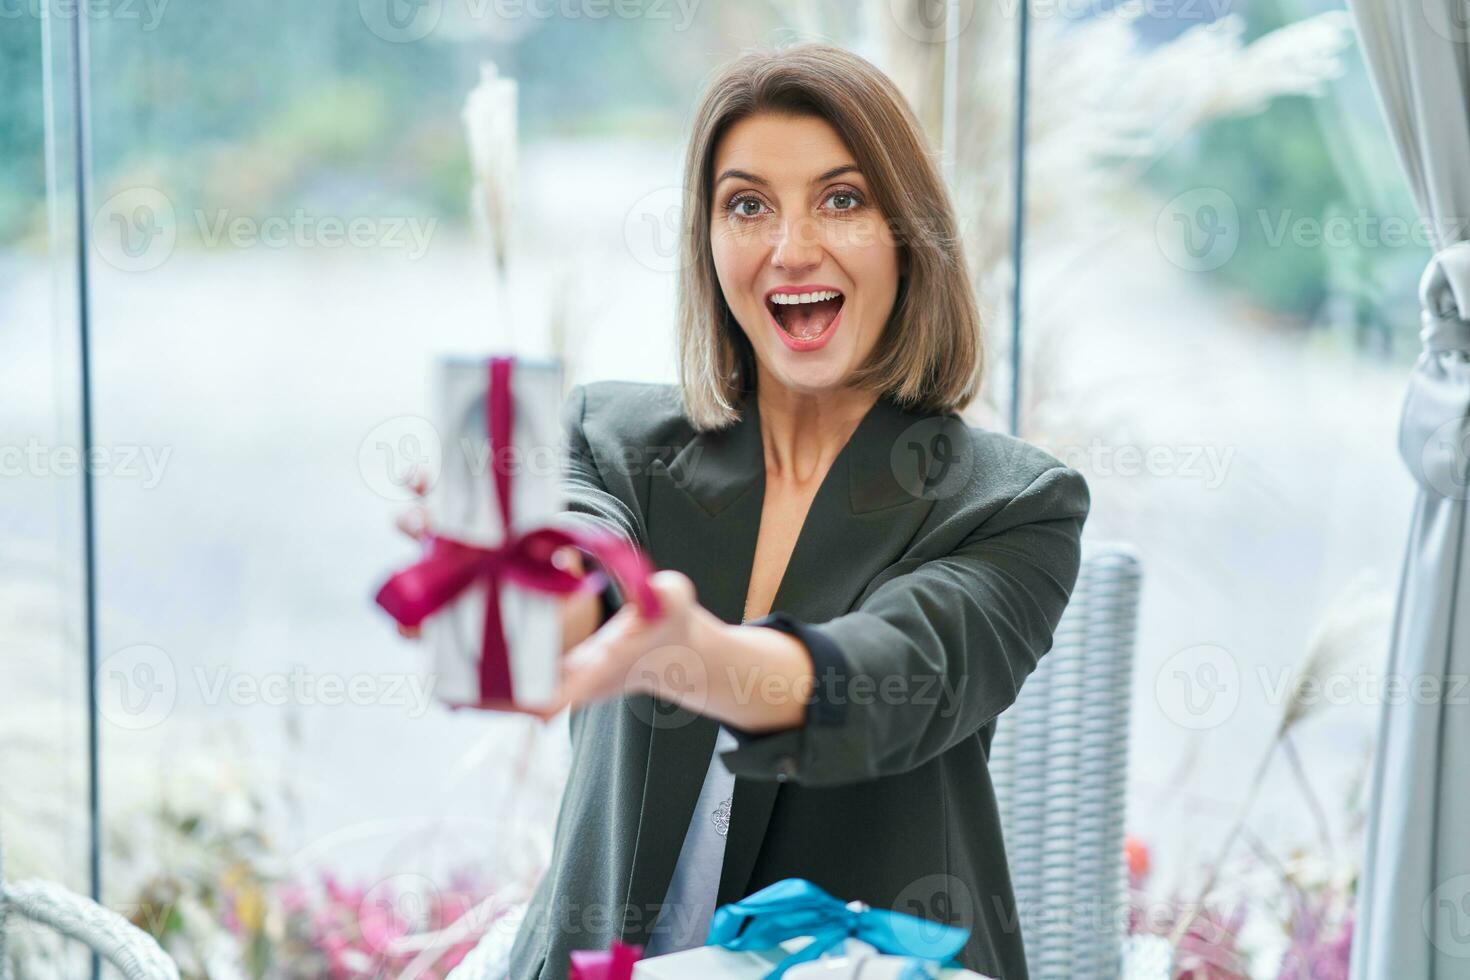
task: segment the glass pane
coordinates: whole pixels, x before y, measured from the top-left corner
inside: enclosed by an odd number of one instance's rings
[[[1012,385],[1010,348],[1014,279],[1013,251],[1019,20],[1013,5],[1001,3],[914,3],[890,3],[876,18],[884,44],[879,63],[904,89],[942,157],[981,314],[986,352],[986,372],[980,398],[964,413],[971,423],[998,430],[1007,429]]]
[[[1094,494],[1088,537],[1134,544],[1143,559],[1144,583],[1133,709],[1128,818],[1135,875],[1154,901],[1152,931],[1171,932],[1181,913],[1169,900],[1194,901],[1227,843],[1234,843],[1212,892],[1223,924],[1239,902],[1244,919],[1216,932],[1218,964],[1251,949],[1271,975],[1288,944],[1290,915],[1305,908],[1318,924],[1294,955],[1332,957],[1351,903],[1360,788],[1382,699],[1376,688],[1412,500],[1411,482],[1397,454],[1397,422],[1409,367],[1418,350],[1417,280],[1429,254],[1340,2],[1269,2],[1244,4],[1080,5],[1034,5],[1025,275],[1023,434],[1085,471]],[[1230,838],[1243,808],[1245,832]]]
[[[414,953],[387,949],[391,936],[434,928],[488,896],[524,893],[544,867],[565,767],[566,732],[512,716],[446,711],[418,686],[423,653],[397,636],[371,599],[384,576],[415,553],[391,526],[410,498],[402,477],[429,447],[422,419],[433,416],[432,365],[441,351],[557,353],[569,362],[569,379],[673,380],[674,238],[683,143],[695,95],[714,65],[751,45],[818,37],[853,46],[899,77],[937,141],[943,139],[943,40],[894,17],[891,3],[598,5],[608,16],[572,16],[560,5],[525,5],[516,17],[491,4],[385,3],[293,5],[265,18],[251,4],[186,4],[93,23],[96,397],[99,441],[136,448],[129,476],[107,480],[100,499],[102,654],[120,683],[103,707],[107,897],[162,935],[185,971],[200,974],[209,951],[244,963],[249,974],[325,975],[329,961],[405,966]],[[962,159],[985,166],[986,180],[966,183],[967,232],[1002,238],[1009,220],[986,181],[1008,182],[1014,84],[988,59],[1007,56],[1005,38],[973,29],[954,45],[967,91],[957,120],[999,127],[982,138],[954,140]],[[479,183],[462,112],[487,60],[517,85],[518,176],[506,183],[505,272],[497,271]],[[976,275],[1004,277],[1003,256],[979,249]],[[493,109],[472,109],[474,127],[495,125]]]
[[[77,346],[78,327],[73,69],[70,22],[41,17],[42,6],[24,5],[7,16],[0,37],[0,390],[5,393],[0,403],[0,835],[6,879],[41,878],[86,895],[90,887],[88,753],[82,547],[82,473]],[[17,976],[83,976],[88,962],[79,948],[63,946],[56,935],[10,917],[8,954]]]

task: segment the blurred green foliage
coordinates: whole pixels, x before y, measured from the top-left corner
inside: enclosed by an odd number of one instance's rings
[[[0,110],[0,242],[18,237],[31,219],[35,208],[44,200],[46,179],[43,78],[41,68],[41,23],[30,17],[4,23],[0,31]]]
[[[1231,259],[1211,274],[1273,316],[1306,325],[1331,325],[1345,344],[1403,358],[1417,354],[1417,282],[1429,250],[1412,242],[1392,243],[1392,229],[1412,225],[1417,219],[1357,50],[1350,48],[1341,55],[1349,75],[1324,96],[1282,96],[1255,114],[1217,119],[1167,154],[1148,174],[1148,183],[1165,198],[1204,186],[1224,191],[1239,207],[1240,241]],[[1264,0],[1249,5],[1246,38],[1253,40],[1332,4],[1289,0]],[[1329,222],[1336,222],[1334,234],[1325,242],[1320,234]]]
[[[1152,173],[1160,192],[1169,197],[1199,187],[1219,188],[1240,206],[1240,242],[1234,255],[1217,273],[1266,307],[1305,318],[1311,316],[1325,300],[1326,262],[1323,248],[1295,246],[1289,236],[1273,245],[1271,231],[1282,217],[1321,216],[1331,204],[1344,198],[1344,189],[1333,166],[1307,98],[1295,96],[1278,99],[1266,110],[1253,116],[1222,118],[1211,123],[1192,139],[1175,148]]]
[[[388,209],[433,217],[448,227],[466,222],[470,171],[459,114],[486,58],[520,81],[519,126],[524,141],[568,133],[641,133],[679,139],[693,93],[716,58],[781,19],[763,4],[703,12],[686,31],[630,18],[533,17],[490,22],[492,5],[445,2],[442,28],[419,42],[391,43],[369,29],[356,2],[267,7],[244,0],[169,0],[154,23],[140,2],[136,18],[102,17],[89,21],[93,110],[93,172],[97,199],[138,184],[159,188],[181,209],[263,215],[293,208]],[[1146,182],[1167,198],[1194,187],[1218,187],[1242,205],[1240,248],[1218,274],[1220,280],[1268,310],[1310,323],[1345,303],[1356,328],[1379,331],[1372,319],[1385,306],[1397,318],[1420,251],[1324,247],[1271,239],[1278,221],[1356,211],[1363,202],[1363,180],[1344,182],[1342,146],[1330,137],[1349,123],[1373,128],[1377,145],[1387,144],[1373,104],[1347,107],[1353,118],[1325,119],[1321,105],[1345,100],[1288,97],[1257,114],[1212,122],[1150,169]],[[40,21],[30,16],[6,18],[0,31],[0,241],[22,241],[44,227],[45,169]],[[1297,0],[1265,0],[1249,5],[1248,33],[1253,38],[1310,12],[1280,8]]]
[[[140,183],[163,190],[177,207],[252,213],[350,200],[354,208],[392,207],[430,214],[449,224],[466,221],[470,170],[459,117],[464,97],[478,80],[480,62],[489,58],[520,81],[519,120],[523,139],[631,125],[635,131],[676,135],[699,64],[668,56],[668,49],[687,40],[702,47],[696,31],[672,36],[672,21],[653,26],[630,18],[554,18],[527,15],[516,21],[491,23],[493,6],[465,3],[458,8],[470,21],[411,43],[388,42],[368,29],[357,3],[316,3],[271,7],[240,0],[170,0],[152,25],[144,4],[132,5],[137,17],[98,17],[89,21],[94,179],[98,198]],[[36,229],[45,198],[42,32],[39,19],[22,13],[0,22],[0,77],[6,84],[0,104],[0,241],[17,241]],[[53,29],[67,32],[71,24],[57,19]]]

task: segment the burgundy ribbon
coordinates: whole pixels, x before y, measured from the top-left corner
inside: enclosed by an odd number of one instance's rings
[[[602,585],[603,579],[599,573],[580,575],[554,565],[555,550],[570,544],[592,554],[648,618],[657,618],[662,611],[649,581],[652,569],[642,552],[612,532],[542,527],[519,532],[512,529],[512,476],[507,458],[512,448],[514,402],[511,381],[514,359],[506,356],[490,359],[486,419],[496,499],[503,533],[501,544],[488,548],[436,535],[428,537],[425,555],[419,562],[393,575],[377,593],[376,600],[397,622],[412,628],[456,599],[472,584],[483,581],[487,590],[479,684],[482,706],[513,706],[514,694],[500,603],[500,587],[505,581],[536,592],[562,595]]]
[[[570,966],[568,980],[630,980],[634,965],[641,957],[644,948],[639,945],[630,945],[614,940],[608,950],[574,950],[569,953]]]

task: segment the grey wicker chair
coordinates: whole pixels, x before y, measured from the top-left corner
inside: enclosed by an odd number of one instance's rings
[[[11,980],[12,975],[6,950],[6,920],[11,916],[41,924],[96,952],[129,980],[179,980],[178,968],[151,936],[131,924],[117,913],[51,882],[37,881],[7,882],[4,877],[3,855],[0,851],[0,980]]]
[[[1117,980],[1124,972],[1123,904],[1125,899],[1124,818],[1132,668],[1141,572],[1136,552],[1122,545],[1084,545],[1082,565],[1072,597],[1055,634],[1053,646],[1024,685],[1016,702],[999,718],[988,764],[999,801],[1009,866],[1032,980]],[[1137,975],[1140,964],[1134,962],[1128,975]]]

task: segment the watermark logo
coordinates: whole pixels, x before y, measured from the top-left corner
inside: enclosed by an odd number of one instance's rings
[[[410,873],[400,873],[378,881],[365,892],[358,909],[360,931],[365,941],[374,952],[382,954],[395,954],[399,952],[398,943],[401,938],[418,936],[432,929],[435,908],[439,903],[438,887],[426,876]]]
[[[155,727],[171,714],[177,701],[179,685],[177,672],[171,658],[159,647],[147,644],[137,644],[119,650],[108,656],[98,665],[96,679],[98,710],[102,717],[119,728],[131,731],[141,731]]]
[[[1470,958],[1470,874],[1462,874],[1445,881],[1424,901],[1421,911],[1422,923],[1426,935],[1435,947],[1448,956],[1459,958]]]
[[[142,272],[158,268],[171,256],[177,241],[177,218],[172,201],[156,188],[142,186],[125,189],[107,199],[94,214],[91,229],[94,246],[103,260],[121,271]]]
[[[663,187],[646,194],[635,202],[626,215],[624,225],[624,241],[631,255],[643,266],[655,272],[664,273],[677,272],[683,264],[682,251],[682,223],[687,212],[682,191],[676,187]]]
[[[443,448],[438,431],[429,420],[416,416],[399,416],[385,421],[369,432],[360,445],[358,452],[358,467],[363,480],[373,492],[390,501],[409,501],[417,499],[416,481],[422,481],[425,490],[433,487],[442,472]]]
[[[331,249],[350,248],[401,251],[414,261],[426,254],[437,226],[437,218],[408,215],[353,215],[317,214],[298,207],[287,213],[260,216],[237,213],[229,209],[179,211],[168,196],[154,187],[135,186],[112,195],[94,213],[91,228],[92,243],[103,261],[123,272],[147,272],[162,266],[176,251],[181,229],[187,229],[204,247]]]
[[[648,696],[633,695],[625,699],[628,709],[637,719],[654,728],[667,729],[684,727],[699,717],[707,702],[709,687],[708,670],[704,658],[691,648],[675,645],[668,645],[653,649],[641,656],[627,672],[624,690],[645,692]]]
[[[1426,438],[1419,459],[1423,481],[1449,500],[1464,500],[1470,497],[1470,419],[1456,418],[1441,424]]]
[[[1155,235],[1161,251],[1170,262],[1187,271],[1200,272],[1217,269],[1230,260],[1238,247],[1240,235],[1240,219],[1235,203],[1225,191],[1215,188],[1198,188],[1178,195],[1167,203],[1156,220]]]
[[[421,40],[429,35],[439,23],[443,12],[443,0],[359,0],[359,11],[362,21],[373,34],[390,43],[409,43]]]
[[[920,942],[929,943],[940,940],[942,925],[973,931],[977,918],[977,902],[969,886],[959,878],[951,874],[937,873],[918,878],[903,889],[896,898],[893,907],[895,911],[925,920],[926,925],[919,927]]]
[[[1421,12],[1430,29],[1443,38],[1457,44],[1464,44],[1470,41],[1470,5],[1462,0],[1420,0]]]
[[[1211,729],[1222,725],[1234,715],[1240,701],[1242,685],[1240,667],[1234,656],[1221,646],[1206,643],[1188,647],[1173,654],[1162,664],[1155,677],[1155,698],[1165,716],[1179,726],[1193,730]]]
[[[975,13],[975,0],[889,0],[890,13],[895,23],[904,34],[922,43],[941,44],[955,39],[970,25]]]
[[[201,704],[209,708],[228,705],[240,707],[400,707],[410,719],[425,716],[432,705],[437,674],[315,671],[300,663],[287,670],[262,672],[239,670],[227,665],[196,665],[182,677],[172,658],[156,645],[138,644],[116,651],[99,664],[97,675],[99,713],[110,723],[124,730],[140,731],[156,727],[174,713],[184,681],[192,683]]]
[[[952,416],[937,416],[915,422],[901,433],[890,450],[890,468],[899,484],[914,497],[929,500],[948,498],[959,492],[970,483],[975,463],[971,436],[964,422]]]

